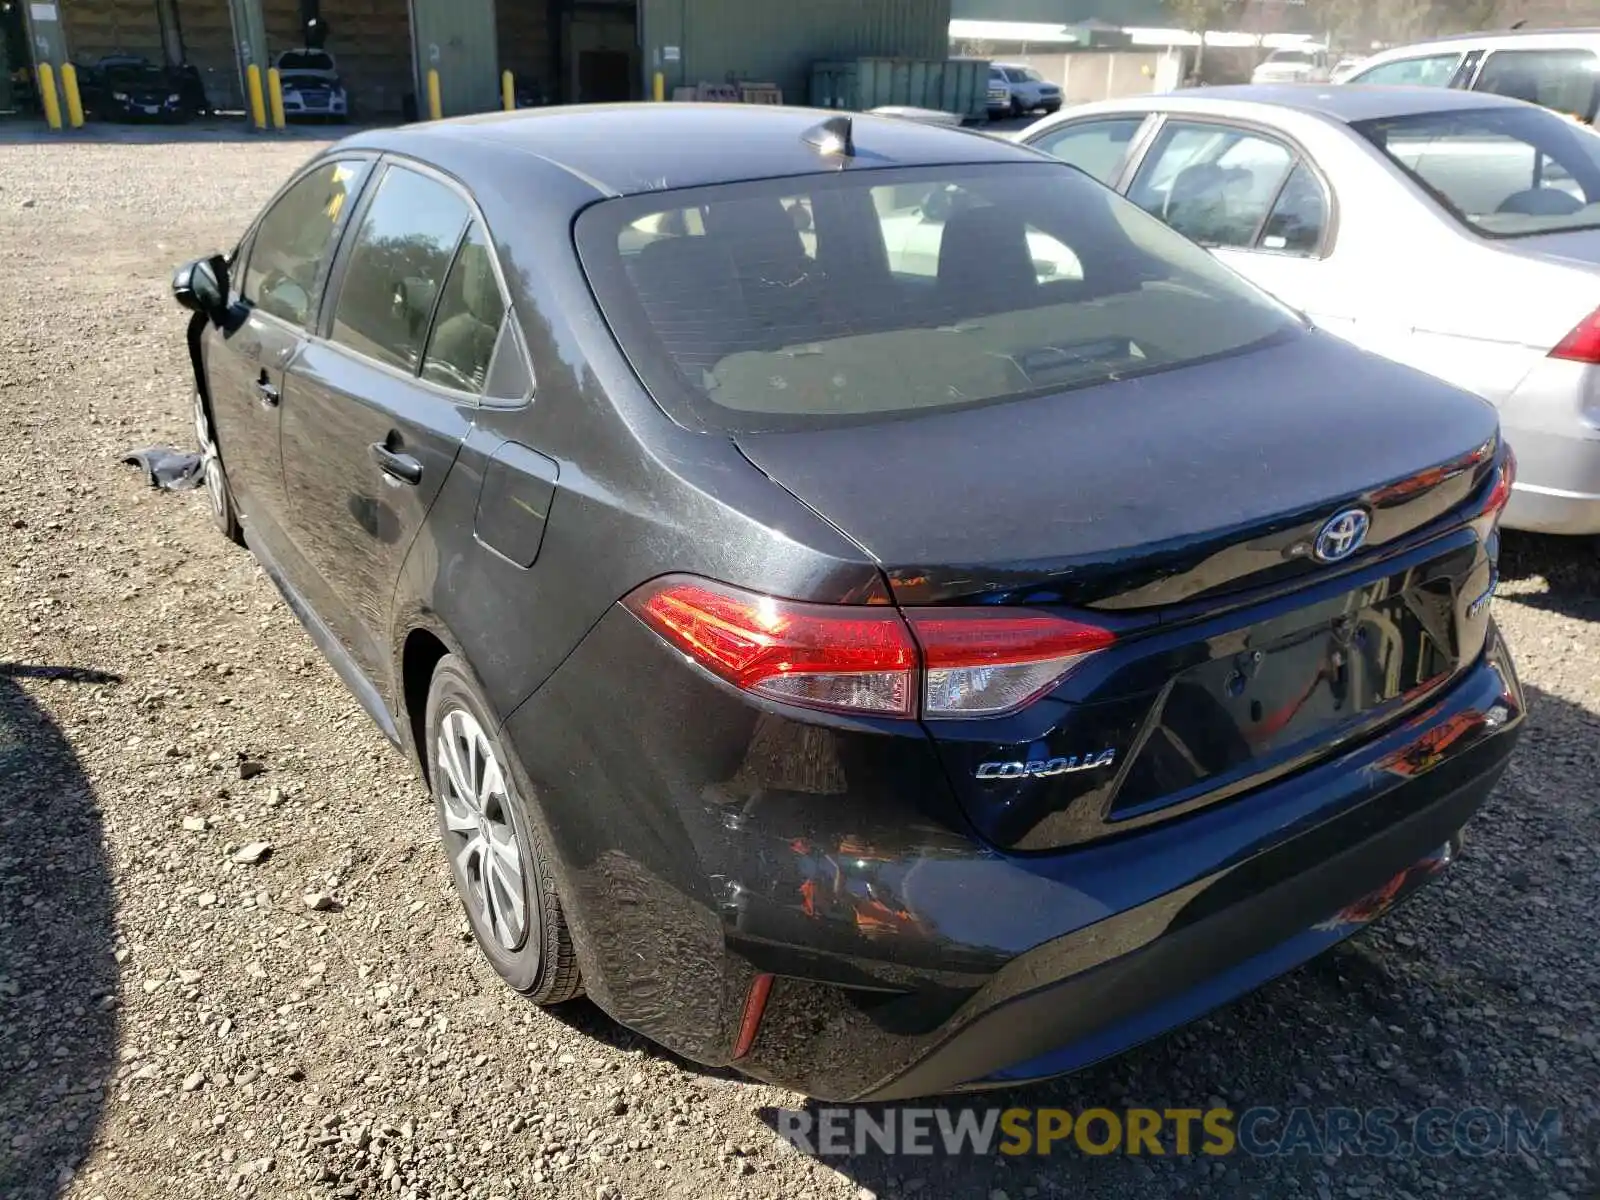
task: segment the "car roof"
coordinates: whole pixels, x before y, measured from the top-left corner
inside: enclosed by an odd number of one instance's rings
[[[1405,58],[1445,49],[1464,49],[1471,46],[1494,48],[1513,46],[1520,42],[1536,41],[1546,43],[1559,43],[1565,41],[1592,44],[1600,40],[1600,27],[1579,27],[1575,28],[1545,28],[1470,32],[1448,35],[1388,48],[1373,53],[1372,60]]]
[[[490,149],[536,157],[585,180],[600,191],[613,196],[838,171],[841,160],[825,156],[803,140],[803,135],[838,112],[783,106],[678,102],[577,106],[483,114],[357,134],[338,143],[338,148],[391,151],[427,161],[455,149]],[[874,168],[1041,161],[1041,154],[1006,139],[986,137],[977,132],[857,113],[851,115],[856,165]]]
[[[1287,109],[1346,124],[1418,114],[1520,106],[1524,102],[1493,94],[1434,87],[1311,83],[1301,84],[1286,83],[1189,88],[1137,98],[1137,108],[1195,112],[1252,106]],[[1116,102],[1100,102],[1093,107],[1099,111],[1118,106]]]

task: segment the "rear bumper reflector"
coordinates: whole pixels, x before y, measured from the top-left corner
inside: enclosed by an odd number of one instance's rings
[[[737,1061],[748,1054],[756,1038],[775,977],[769,973],[762,973],[754,979],[747,997],[739,1030],[732,1057]]]

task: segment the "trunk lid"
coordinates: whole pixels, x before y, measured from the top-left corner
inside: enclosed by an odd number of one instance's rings
[[[1439,382],[1314,333],[1248,354],[1036,400],[843,430],[736,435],[749,460],[877,557],[900,604],[1021,604],[1075,614],[1118,631],[1119,643],[1086,659],[1045,697],[1001,719],[926,721],[969,816],[984,837],[1009,850],[1044,850],[1112,834],[1219,800],[1313,761],[1399,717],[1475,658],[1486,634],[1493,569],[1480,527],[1467,522],[1494,469],[1498,422],[1491,406]],[[1369,516],[1367,542],[1341,562],[1321,563],[1311,551],[1330,518],[1351,509]]]

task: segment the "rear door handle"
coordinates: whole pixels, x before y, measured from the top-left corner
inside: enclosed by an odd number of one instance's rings
[[[423,474],[422,463],[412,456],[395,452],[383,443],[372,443],[369,448],[371,456],[385,475],[406,484],[414,486],[421,482]]]
[[[263,371],[255,384],[259,399],[264,407],[277,407],[280,401],[280,389],[271,382],[265,371]]]

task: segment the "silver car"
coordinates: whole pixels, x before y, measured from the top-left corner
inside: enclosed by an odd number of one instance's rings
[[[1520,464],[1505,525],[1559,534],[1600,534],[1600,133],[1546,109],[1494,95],[1426,88],[1284,85],[1211,88],[1095,103],[1035,124],[1015,137],[1081,168],[1116,188],[1332,333],[1476,392],[1494,403]],[[1359,430],[1349,446],[1329,451],[1360,453]]]

